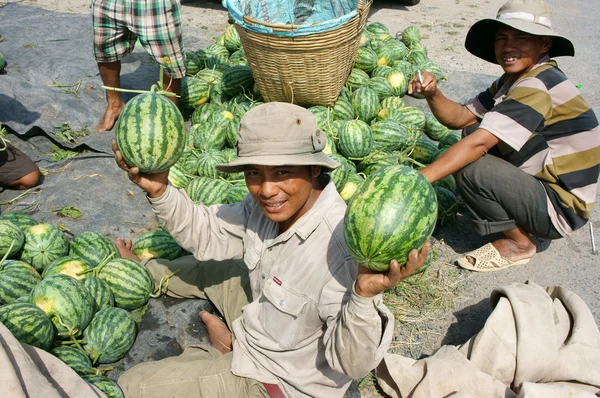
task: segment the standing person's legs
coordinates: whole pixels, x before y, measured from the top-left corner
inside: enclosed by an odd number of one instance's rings
[[[181,80],[185,75],[186,69],[183,42],[183,33],[179,0],[161,0],[154,2],[150,5],[136,4],[137,11],[132,19],[130,28],[138,37],[141,44],[152,57],[164,68],[163,79],[163,89],[179,95],[181,90]],[[178,105],[178,97],[168,96],[174,103]]]
[[[459,260],[459,264],[465,268],[481,271],[492,271],[513,265],[526,263],[536,252],[536,247],[529,235],[552,239],[556,239],[561,237],[552,224],[548,211],[548,204],[545,189],[539,180],[496,156],[487,155],[457,172],[457,184],[464,200],[471,213],[475,230],[483,235],[502,232],[505,237],[468,254],[464,258]]]
[[[135,45],[136,37],[126,26],[125,22],[127,18],[128,7],[124,2],[116,0],[92,0],[93,29],[94,44],[93,48],[95,58],[98,65],[100,74],[104,85],[109,87],[120,88],[120,78],[121,64],[120,60],[131,52]],[[112,129],[124,105],[119,92],[107,90],[107,107],[100,122],[96,127],[96,131],[107,131]]]

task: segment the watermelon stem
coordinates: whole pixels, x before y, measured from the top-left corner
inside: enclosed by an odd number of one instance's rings
[[[12,199],[7,201],[1,202],[0,201],[0,205],[9,205],[21,198],[27,195],[31,192],[33,188],[30,188]]]
[[[113,252],[113,253],[108,254],[102,261],[99,265],[90,271],[94,271],[94,276],[97,277],[102,268],[114,257],[116,253]],[[83,271],[86,272],[90,272],[88,271]]]
[[[2,127],[0,127],[0,142],[1,142],[3,147],[0,150],[0,152],[6,150],[10,141],[5,138],[5,135],[7,132],[6,128]]]
[[[4,261],[6,260],[9,254],[14,246],[15,242],[16,244],[16,239],[13,239],[10,246],[8,250],[0,261],[0,271],[2,270]]]
[[[159,297],[163,294],[167,294],[169,282],[172,277],[182,270],[182,268],[181,268],[176,271],[167,275],[161,279],[161,280],[157,289],[150,297],[154,298],[158,298]]]
[[[406,159],[406,160],[412,163],[417,166],[424,168],[426,167],[425,165],[409,157],[407,158]]]

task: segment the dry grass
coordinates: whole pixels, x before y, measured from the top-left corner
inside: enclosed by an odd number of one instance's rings
[[[455,302],[459,296],[458,287],[464,278],[454,265],[449,264],[450,255],[442,242],[436,242],[432,249],[432,259],[431,264],[427,270],[408,279],[395,288],[384,293],[384,302],[394,315],[395,321],[393,339],[388,351],[392,353],[416,359],[432,354],[439,347],[451,321],[451,315],[455,307]],[[380,397],[384,396],[377,386],[375,376],[371,374],[359,381],[358,385],[363,397]]]

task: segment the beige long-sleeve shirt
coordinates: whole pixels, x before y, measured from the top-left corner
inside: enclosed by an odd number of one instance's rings
[[[196,205],[182,192],[170,186],[160,198],[150,200],[156,214],[180,245],[200,260],[242,258],[248,267],[253,301],[245,306],[242,314],[233,324],[234,341],[232,370],[234,374],[268,383],[278,383],[288,397],[342,397],[353,378],[363,377],[381,361],[391,342],[393,327],[393,315],[382,303],[380,294],[373,298],[362,298],[354,292],[353,285],[357,272],[357,264],[350,254],[344,240],[342,229],[346,206],[330,181],[324,189],[312,208],[284,233],[278,234],[278,224],[267,219],[250,194],[240,204],[207,206]]]

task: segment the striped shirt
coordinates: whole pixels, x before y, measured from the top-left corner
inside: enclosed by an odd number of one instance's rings
[[[549,215],[556,229],[564,236],[583,226],[590,217],[595,200],[600,167],[600,127],[594,112],[575,86],[557,66],[556,62],[545,57],[530,71],[514,82],[507,73],[492,84],[490,88],[468,101],[465,106],[481,120],[479,128],[489,131],[501,141],[498,146],[504,159],[529,174],[537,177],[546,189]]]

